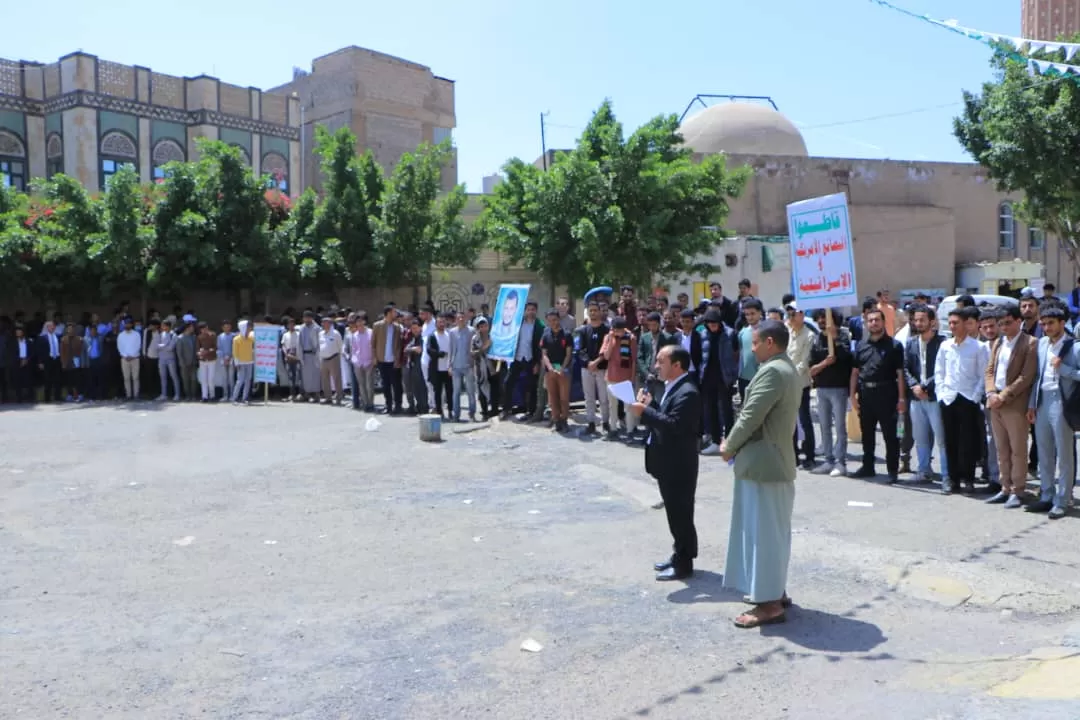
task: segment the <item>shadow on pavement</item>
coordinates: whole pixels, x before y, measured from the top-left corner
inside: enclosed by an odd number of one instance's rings
[[[868,652],[884,642],[886,638],[880,629],[872,623],[808,608],[795,606],[787,610],[787,623],[761,627],[761,636],[780,638],[806,649],[828,653]]]
[[[716,603],[724,603],[741,602],[741,593],[733,589],[723,587],[723,575],[711,571],[695,570],[694,576],[685,581],[686,586],[670,593],[667,597],[669,602],[680,604]]]

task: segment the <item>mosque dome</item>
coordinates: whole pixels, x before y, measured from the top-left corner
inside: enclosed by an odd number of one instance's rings
[[[766,105],[743,102],[727,102],[711,106],[687,118],[679,128],[685,145],[697,153],[715,153],[777,155],[808,157],[808,153],[804,139],[795,125],[782,114]]]

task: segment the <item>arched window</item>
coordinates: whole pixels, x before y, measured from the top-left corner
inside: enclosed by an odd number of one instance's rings
[[[137,146],[134,140],[125,133],[118,131],[110,131],[102,138],[99,150],[100,172],[100,186],[102,190],[106,189],[108,180],[124,165],[137,166]]]
[[[1034,227],[1029,227],[1028,230],[1029,250],[1041,251],[1045,249],[1045,234],[1041,229]]]
[[[64,172],[64,156],[62,139],[59,133],[51,133],[46,140],[46,176],[49,178]]]
[[[289,181],[288,172],[288,164],[285,158],[277,152],[268,152],[263,157],[262,162],[261,173],[272,177],[274,185],[284,193],[288,192]]]
[[[25,191],[27,180],[26,148],[21,138],[12,132],[0,130],[0,185],[12,187],[20,191]]]
[[[1012,250],[1015,246],[1015,222],[1012,205],[1008,202],[1004,202],[999,205],[999,249],[1004,250]]]
[[[162,139],[155,144],[152,152],[153,178],[156,180],[164,179],[165,175],[164,167],[167,163],[175,161],[183,162],[187,159],[183,148],[177,141],[170,139]]]

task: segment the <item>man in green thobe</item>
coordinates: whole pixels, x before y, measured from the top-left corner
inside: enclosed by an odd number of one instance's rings
[[[762,321],[752,334],[752,350],[760,365],[747,388],[741,412],[729,436],[721,446],[721,454],[726,459],[734,458],[734,493],[731,524],[723,584],[747,594],[746,601],[755,608],[735,618],[736,627],[751,628],[785,621],[785,607],[791,603],[785,592],[791,547],[791,522],[795,492],[796,460],[791,438],[796,426],[802,393],[802,382],[786,351],[790,334],[782,322]]]

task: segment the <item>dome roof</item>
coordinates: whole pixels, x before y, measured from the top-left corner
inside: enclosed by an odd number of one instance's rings
[[[807,157],[808,153],[803,137],[795,125],[782,114],[766,105],[741,102],[728,102],[712,106],[686,119],[679,128],[686,146],[699,153],[719,153],[781,155]]]

